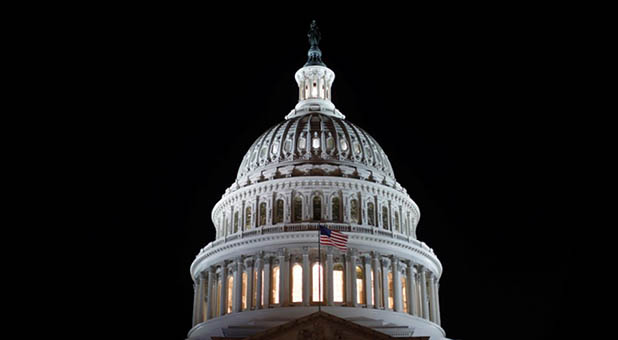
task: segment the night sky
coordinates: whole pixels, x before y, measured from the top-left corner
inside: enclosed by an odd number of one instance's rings
[[[433,247],[444,267],[440,290],[442,321],[448,336],[455,339],[552,339],[578,332],[572,313],[575,284],[572,279],[574,232],[564,223],[556,200],[566,180],[560,160],[565,151],[562,142],[562,116],[569,112],[569,93],[565,91],[568,44],[572,32],[549,18],[546,12],[498,10],[490,17],[472,9],[405,10],[344,12],[326,17],[322,11],[267,16],[186,9],[119,11],[97,19],[96,26],[83,19],[84,32],[75,27],[69,39],[79,43],[78,53],[69,59],[78,82],[74,99],[81,114],[75,148],[84,156],[79,178],[85,197],[84,225],[79,231],[80,247],[89,257],[76,256],[75,269],[88,268],[89,274],[74,288],[77,296],[96,288],[96,309],[86,300],[74,323],[81,329],[93,327],[92,336],[134,339],[184,339],[191,326],[193,290],[189,267],[198,251],[215,237],[210,211],[235,179],[242,157],[256,138],[281,120],[296,105],[298,92],[293,73],[305,63],[308,46],[306,36],[311,20],[316,18],[322,34],[321,47],[325,64],[336,73],[332,100],[347,119],[372,134],[388,155],[397,179],[421,209],[418,238]]]

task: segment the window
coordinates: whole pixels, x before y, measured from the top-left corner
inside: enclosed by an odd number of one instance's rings
[[[359,304],[365,304],[365,289],[364,272],[361,266],[356,266],[356,286],[357,288],[356,293],[357,291],[356,302]]]
[[[227,288],[226,286],[227,292],[227,297],[226,301],[227,305],[227,313],[231,313],[233,305],[232,306],[233,294],[233,286],[234,280],[232,275],[228,274],[227,281]]]
[[[275,223],[281,223],[283,222],[284,208],[284,203],[282,199],[278,199],[276,202],[275,217]]]
[[[340,136],[340,147],[342,151],[346,151],[348,149],[348,145],[346,140],[345,140],[343,136]]]
[[[345,282],[344,277],[344,269],[343,265],[338,263],[334,265],[333,270],[333,301],[341,303],[344,301]]]
[[[359,143],[357,142],[353,142],[353,148],[355,155],[359,156],[361,152],[361,148]]]
[[[335,196],[335,197],[332,198],[332,220],[336,222],[340,221],[341,216],[340,215],[340,202],[339,198]]]
[[[320,139],[317,135],[317,133],[313,135],[312,142],[312,146],[314,149],[318,149],[320,146]]]
[[[237,210],[234,214],[234,233],[237,233],[238,231],[238,212]]]
[[[292,303],[302,302],[303,294],[302,295],[303,289],[302,285],[303,277],[303,270],[300,264],[296,263],[293,267],[292,272]]]
[[[394,287],[393,276],[392,272],[388,272],[387,278],[388,282],[388,308],[393,310],[394,306]]]
[[[402,299],[404,312],[407,313],[409,312],[408,307],[407,293],[406,284],[406,279],[405,275],[401,275],[402,293]]]
[[[335,146],[333,137],[331,136],[329,136],[326,141],[326,147],[328,152],[332,151],[334,147]]]
[[[261,149],[260,151],[259,158],[260,156],[260,161],[264,160],[267,154],[268,148],[265,144]]]
[[[277,265],[272,268],[271,281],[271,304],[278,304],[279,302],[279,289],[280,285],[279,278],[280,277],[279,272],[280,269],[278,265]]]
[[[297,146],[299,150],[300,151],[304,151],[306,147],[306,141],[305,137],[301,135],[298,140]]]
[[[371,202],[370,201],[367,205],[368,224],[371,225],[375,225],[375,219],[374,204]]]
[[[301,222],[302,220],[302,198],[299,196],[295,196],[294,201],[293,210],[294,222]]]
[[[279,150],[279,142],[277,141],[275,141],[272,146],[272,152],[273,154],[277,154]]]
[[[243,272],[242,275],[242,290],[241,295],[242,295],[241,299],[242,303],[242,307],[241,305],[242,310],[246,310],[247,308],[247,290],[248,276],[246,272]]]
[[[399,215],[397,211],[395,211],[394,215],[394,219],[395,231],[399,232],[401,230],[399,230],[400,228]]]
[[[261,204],[260,202],[259,219],[259,225],[261,226],[266,225],[266,220],[267,216],[266,209],[266,204],[267,203],[263,202]]]
[[[289,139],[287,139],[284,143],[284,151],[287,153],[291,153],[292,149],[292,141]]]
[[[321,221],[321,199],[319,196],[315,196],[313,199],[313,220],[319,221],[320,219]]]
[[[249,205],[247,208],[246,206],[245,223],[245,229],[250,229],[251,227],[251,221],[252,217],[251,212],[251,208]]]
[[[388,229],[389,228],[388,217],[388,208],[385,206],[383,206],[382,211],[382,224],[384,229]]]
[[[356,199],[352,199],[350,202],[350,214],[351,222],[354,223],[359,223],[359,215],[358,202]]]
[[[321,283],[324,279],[324,275],[322,265],[317,262],[312,265],[312,302],[319,302],[323,301],[323,289]]]

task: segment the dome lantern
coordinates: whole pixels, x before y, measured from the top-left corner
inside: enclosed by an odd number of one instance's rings
[[[321,39],[321,35],[314,19],[307,34],[310,46],[308,53],[308,59],[305,65],[295,73],[295,78],[299,88],[299,102],[286,118],[287,119],[307,114],[311,112],[318,112],[339,118],[346,118],[343,114],[337,110],[331,100],[331,88],[335,77],[335,73],[325,65],[321,58],[322,53],[318,45]]]

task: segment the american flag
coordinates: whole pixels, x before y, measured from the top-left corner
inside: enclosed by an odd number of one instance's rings
[[[348,236],[340,232],[335,230],[331,230],[324,226],[320,226],[320,243],[324,245],[330,245],[334,246],[343,252],[347,251],[347,244]]]

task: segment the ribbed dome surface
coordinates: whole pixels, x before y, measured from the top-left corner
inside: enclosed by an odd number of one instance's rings
[[[341,172],[342,168],[355,176],[362,172],[366,173],[363,177],[370,177],[380,182],[387,178],[387,182],[394,182],[394,174],[390,163],[385,153],[375,140],[365,131],[348,121],[328,115],[313,112],[305,115],[291,118],[276,125],[268,130],[258,138],[250,148],[244,157],[237,176],[237,181],[254,177],[269,169],[286,167],[291,165],[296,167],[305,164],[335,165]]]

